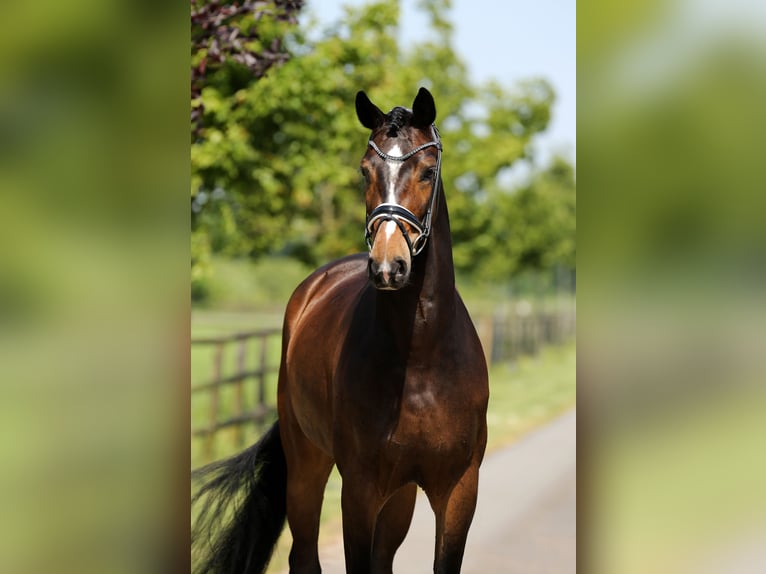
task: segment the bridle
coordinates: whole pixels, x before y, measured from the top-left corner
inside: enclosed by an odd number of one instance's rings
[[[417,256],[424,248],[431,233],[431,223],[440,175],[442,146],[438,130],[435,125],[431,125],[433,140],[418,146],[401,156],[394,156],[387,154],[380,149],[370,137],[368,144],[384,161],[404,162],[419,152],[429,147],[436,147],[438,151],[436,171],[433,182],[428,208],[422,222],[411,211],[399,204],[385,202],[375,207],[367,217],[365,231],[365,239],[368,249],[372,250],[372,244],[371,240],[375,223],[389,221],[395,222],[406,240],[412,256]],[[404,225],[405,222],[417,231],[418,235],[415,240],[411,241]]]

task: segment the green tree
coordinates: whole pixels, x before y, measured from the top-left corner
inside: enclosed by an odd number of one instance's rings
[[[517,269],[525,269],[539,271],[547,270],[558,264],[574,269],[576,256],[575,239],[576,202],[574,172],[571,166],[560,158],[555,158],[549,167],[537,174],[529,185],[523,187],[510,197],[510,207],[515,224],[509,231],[507,239],[510,253]]]
[[[547,127],[555,93],[544,80],[530,80],[509,91],[496,82],[472,85],[466,66],[454,50],[447,0],[427,0],[420,5],[431,18],[423,40],[405,52],[396,42],[399,9],[397,2],[381,2],[347,10],[342,21],[318,41],[308,41],[296,27],[277,27],[291,48],[291,58],[244,83],[235,66],[201,87],[199,99],[203,107],[202,126],[192,143],[193,253],[199,262],[210,251],[228,255],[257,257],[269,253],[284,253],[314,264],[363,249],[364,210],[357,167],[368,135],[357,121],[353,106],[356,91],[364,88],[381,107],[409,104],[419,85],[425,85],[437,96],[438,122],[445,146],[443,177],[450,203],[456,266],[463,271],[501,278],[524,264],[544,268],[566,251],[551,236],[540,242],[535,234],[510,237],[501,217],[518,217],[524,212],[519,199],[501,184],[498,175],[520,160],[531,161],[531,140]],[[534,247],[519,247],[500,264],[498,254],[518,239],[538,242],[547,252],[536,262],[530,254]],[[552,189],[564,180],[541,175],[530,194],[554,200],[559,196]],[[542,215],[533,220],[549,225]],[[560,225],[561,230],[573,228],[569,223]]]
[[[237,179],[235,164],[250,155],[242,133],[236,126],[227,127],[229,105],[220,105],[263,76],[273,67],[287,61],[291,57],[287,47],[289,31],[296,29],[297,15],[303,4],[302,0],[235,1],[191,0],[191,115],[192,220],[191,241],[193,293],[202,288],[211,252],[239,254],[247,243],[240,233],[235,218],[237,201],[220,201]],[[205,149],[220,144],[219,153],[205,153]],[[206,99],[202,97],[203,90],[209,95]],[[206,100],[213,108],[205,108]]]

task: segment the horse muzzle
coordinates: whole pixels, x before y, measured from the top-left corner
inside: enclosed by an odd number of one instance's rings
[[[409,263],[402,257],[397,256],[390,260],[386,259],[379,263],[371,257],[368,261],[368,275],[371,282],[376,289],[381,290],[399,290],[407,284],[409,277]]]

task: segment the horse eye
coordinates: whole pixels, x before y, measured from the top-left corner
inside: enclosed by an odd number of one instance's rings
[[[364,167],[360,167],[360,169],[359,171],[362,176],[366,181],[369,180],[369,171]]]
[[[435,168],[431,167],[424,170],[421,175],[421,181],[428,181],[433,180],[433,179],[435,175]]]

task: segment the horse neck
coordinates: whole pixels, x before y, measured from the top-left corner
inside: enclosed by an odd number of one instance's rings
[[[396,324],[392,332],[401,333],[407,344],[437,340],[438,336],[430,337],[429,333],[441,334],[454,316],[456,300],[455,279],[448,210],[440,179],[431,233],[426,246],[422,253],[413,259],[410,284],[397,292],[380,293],[378,297],[379,310],[388,321]]]
[[[454,308],[455,292],[455,278],[448,210],[441,180],[440,179],[431,234],[422,258],[416,258],[413,264],[413,272],[416,276],[412,283],[419,288],[418,298],[421,304],[433,305],[433,312],[447,311],[452,312]]]

